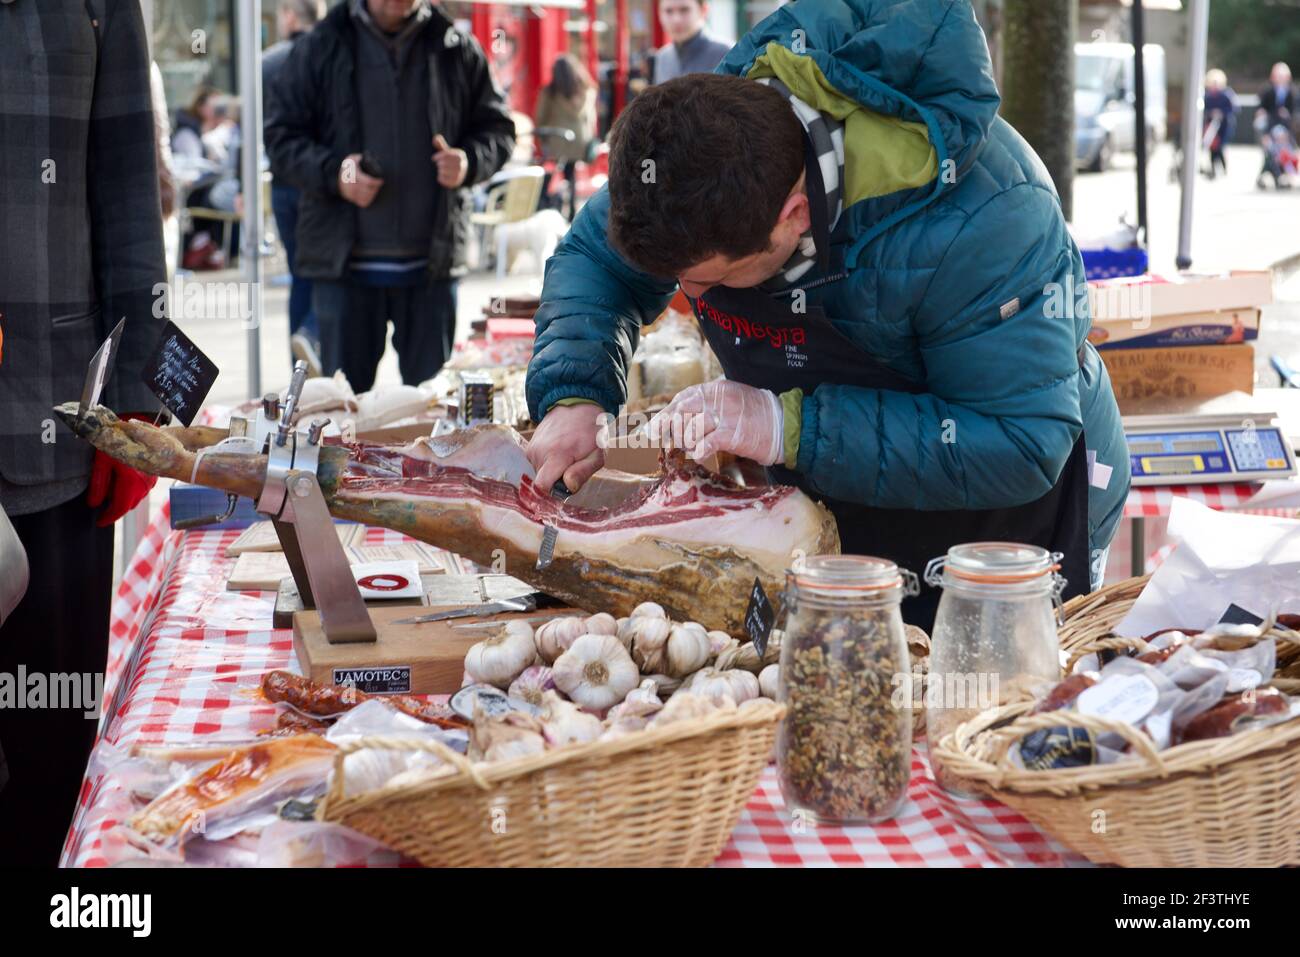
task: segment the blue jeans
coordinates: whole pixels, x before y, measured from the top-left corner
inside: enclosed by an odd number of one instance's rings
[[[296,227],[298,215],[299,191],[292,187],[272,183],[271,197],[272,209],[278,231],[287,256],[292,279],[288,304],[291,336],[301,331],[315,343],[319,342],[320,336],[318,322],[312,307],[312,281],[296,277],[293,266],[296,248]]]
[[[321,330],[321,361],[325,376],[342,368],[353,390],[358,393],[372,389],[378,364],[385,351],[389,321],[393,326],[393,342],[404,384],[416,385],[436,375],[450,355],[456,326],[457,281],[453,279],[423,279],[415,286],[372,286],[350,279],[338,281],[317,280],[313,285],[313,305]]]

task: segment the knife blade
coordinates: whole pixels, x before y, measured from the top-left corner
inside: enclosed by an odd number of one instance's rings
[[[504,600],[442,611],[396,620],[393,624],[418,624],[467,617],[481,617],[506,612],[524,612],[536,610],[536,598],[530,595],[514,599]]]
[[[586,612],[577,612],[573,614],[564,614],[546,615],[512,619],[510,620],[526,623],[535,626],[545,622],[560,618],[574,617],[587,618]],[[449,627],[458,630],[487,630],[501,626],[502,622],[497,621],[493,622],[470,622],[454,624]]]
[[[550,566],[553,559],[555,545],[558,534],[558,528],[554,523],[548,522],[545,526],[537,560],[535,566],[537,570],[543,570]],[[563,480],[559,480],[553,486],[550,493],[553,498],[562,502],[568,499],[573,493],[568,489]]]
[[[93,356],[89,364],[78,411],[82,415],[99,403],[104,385],[111,373],[125,322],[125,315],[115,327]]]

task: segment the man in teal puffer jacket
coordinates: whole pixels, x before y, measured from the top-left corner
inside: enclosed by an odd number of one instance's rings
[[[727,378],[685,391],[653,425],[700,458],[722,450],[771,466],[774,480],[800,485],[836,513],[845,552],[884,555],[915,571],[953,544],[984,540],[1017,540],[1060,552],[1071,595],[1097,581],[1129,488],[1128,454],[1108,375],[1091,345],[1084,270],[1047,172],[1023,139],[1000,118],[986,43],[967,0],[800,0],[780,8],[740,41],[714,74],[684,77],[645,92],[621,116],[612,136],[610,185],[589,203],[547,268],[526,392],[538,429],[529,451],[543,488],[560,480],[574,490],[604,461],[596,437],[598,419],[625,401],[627,371],[641,325],[657,317],[678,285],[686,293]],[[904,606],[910,620],[928,625],[938,596],[931,591]]]

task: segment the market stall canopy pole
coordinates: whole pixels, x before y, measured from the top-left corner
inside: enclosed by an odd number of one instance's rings
[[[239,84],[241,95],[241,178],[244,212],[241,246],[241,270],[244,282],[244,293],[249,299],[248,357],[248,394],[251,399],[262,394],[260,359],[260,330],[263,311],[261,280],[261,246],[264,236],[261,180],[262,136],[261,65],[261,0],[239,0],[237,12],[237,30],[239,53]]]
[[[1137,208],[1139,243],[1149,250],[1148,193],[1148,128],[1146,120],[1146,98],[1147,94],[1144,50],[1145,38],[1145,17],[1143,0],[1134,0],[1132,10],[1132,41],[1135,53],[1134,85],[1135,91],[1135,136],[1137,163]]]
[[[1180,270],[1186,270],[1192,265],[1191,246],[1195,189],[1199,168],[1204,78],[1207,66],[1209,0],[1190,0],[1189,15],[1189,63],[1183,121],[1182,144],[1183,157],[1182,172],[1182,195],[1179,246],[1177,265]]]

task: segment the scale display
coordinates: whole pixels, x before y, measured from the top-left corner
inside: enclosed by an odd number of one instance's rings
[[[1295,458],[1282,431],[1275,424],[1260,425],[1234,418],[1231,423],[1199,422],[1192,428],[1167,427],[1176,423],[1153,423],[1141,425],[1126,420],[1126,431],[1132,476],[1134,485],[1153,485],[1199,483],[1224,483],[1285,478],[1296,473]]]

